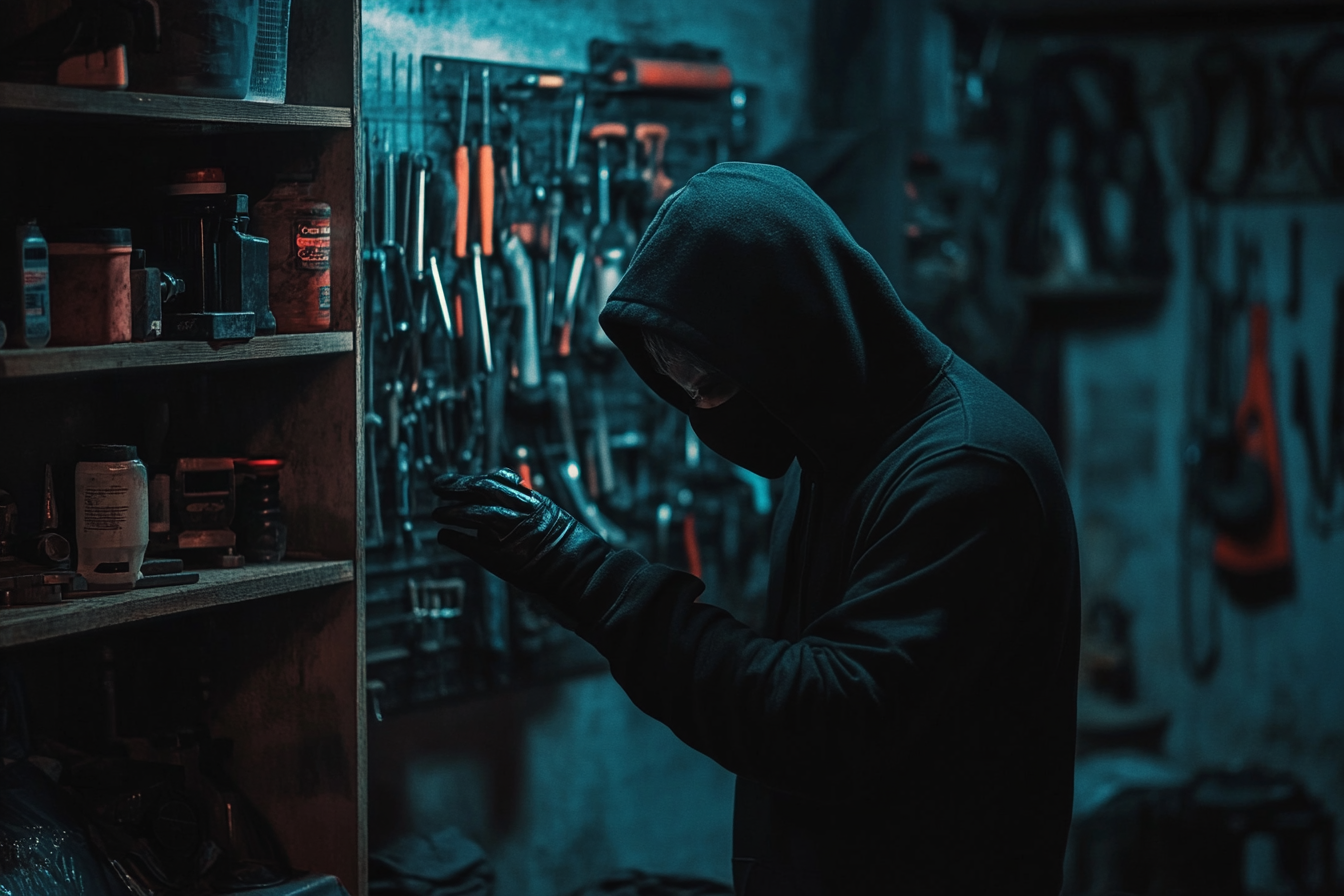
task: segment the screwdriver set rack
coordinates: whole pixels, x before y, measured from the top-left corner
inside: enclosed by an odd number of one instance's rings
[[[589,73],[440,57],[393,59],[384,85],[381,61],[365,118],[368,180],[364,255],[366,262],[366,483],[368,679],[374,715],[602,666],[600,656],[545,616],[540,606],[436,543],[431,482],[443,472],[481,472],[507,465],[610,542],[702,576],[711,599],[750,623],[764,594],[771,484],[702,449],[684,416],[652,395],[601,330],[597,317],[662,201],[695,173],[750,152],[756,89],[735,84],[715,53],[692,47],[626,47],[593,41]]]

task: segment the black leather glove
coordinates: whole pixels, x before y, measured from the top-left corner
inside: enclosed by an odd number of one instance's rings
[[[433,490],[445,503],[433,511],[433,518],[445,527],[438,534],[439,542],[478,562],[485,569],[521,589],[548,598],[566,610],[571,608],[603,561],[614,550],[606,542],[549,499],[525,487],[517,474],[506,468],[483,475],[445,474],[434,481]]]

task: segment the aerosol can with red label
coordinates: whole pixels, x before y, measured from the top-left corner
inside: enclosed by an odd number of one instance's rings
[[[328,331],[331,325],[331,289],[330,266],[331,240],[331,205],[313,198],[311,177],[296,176],[279,182],[266,197],[253,207],[253,233],[270,240],[270,305],[276,320],[278,333],[298,333]]]

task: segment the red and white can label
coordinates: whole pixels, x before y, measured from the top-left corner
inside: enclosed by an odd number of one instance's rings
[[[325,271],[330,269],[330,242],[331,228],[330,217],[324,218],[300,218],[294,222],[294,234],[295,258],[300,269]]]

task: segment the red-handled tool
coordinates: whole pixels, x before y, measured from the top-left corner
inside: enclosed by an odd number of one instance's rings
[[[1277,597],[1291,589],[1292,557],[1283,473],[1270,373],[1268,308],[1263,302],[1250,307],[1250,344],[1245,391],[1235,417],[1236,436],[1244,453],[1263,464],[1269,472],[1272,492],[1272,507],[1268,528],[1252,541],[1241,540],[1226,532],[1218,533],[1213,552],[1215,565],[1232,579],[1234,594],[1254,599]]]
[[[491,102],[490,98],[489,67],[482,69],[482,130],[481,143],[478,150],[478,195],[479,199],[482,255],[493,256],[495,189],[495,168],[490,129]]]
[[[703,570],[699,543],[696,531],[695,517],[693,513],[687,512],[683,519],[683,541],[688,563],[688,571],[697,578],[703,578]]]
[[[732,87],[733,77],[730,68],[725,64],[676,60],[644,58],[632,58],[611,72],[610,78],[612,82],[623,86],[656,89],[689,90],[726,90]]]
[[[651,122],[637,124],[635,131],[635,137],[642,145],[646,159],[646,167],[643,173],[643,179],[649,184],[651,200],[655,203],[660,203],[671,191],[674,183],[664,170],[664,156],[669,130],[665,124]]]
[[[461,92],[461,107],[459,129],[459,143],[454,154],[453,174],[457,192],[454,255],[459,258],[464,258],[468,255],[469,237],[470,183],[470,167],[469,148],[467,144],[467,119],[469,112],[470,71],[464,71]]]

